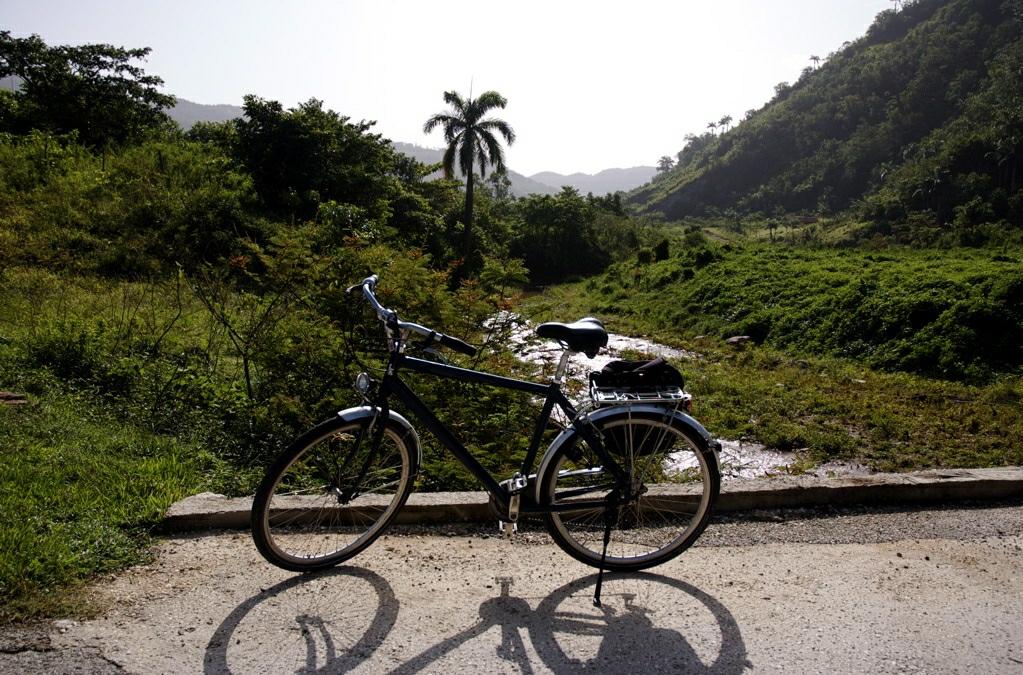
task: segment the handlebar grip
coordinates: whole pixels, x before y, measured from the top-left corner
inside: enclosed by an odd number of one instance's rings
[[[364,289],[368,284],[370,292],[374,291],[378,281],[378,276],[375,274],[364,279],[357,284],[350,286],[345,289],[345,293],[348,294],[357,289]]]
[[[473,346],[459,339],[443,334],[438,334],[438,342],[443,346],[471,357],[476,355],[478,350]]]

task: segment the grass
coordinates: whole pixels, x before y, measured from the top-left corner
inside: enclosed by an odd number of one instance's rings
[[[802,469],[833,459],[859,461],[879,471],[898,471],[937,467],[976,467],[1023,464],[1023,382],[1019,375],[1004,374],[973,384],[903,372],[879,371],[856,359],[808,354],[798,349],[751,344],[737,350],[726,345],[720,336],[728,333],[728,324],[712,314],[693,317],[696,326],[725,326],[725,330],[702,336],[671,322],[682,302],[676,294],[662,293],[663,301],[655,305],[657,294],[639,289],[631,300],[608,299],[600,290],[607,279],[555,287],[529,299],[523,311],[538,320],[568,320],[589,314],[599,317],[612,332],[649,335],[662,343],[699,352],[701,358],[677,364],[686,376],[689,390],[695,395],[695,414],[715,436],[762,442],[770,448],[799,451]]]
[[[89,612],[79,591],[83,583],[97,575],[144,561],[148,555],[149,531],[170,504],[202,487],[201,454],[176,439],[155,435],[123,423],[88,395],[50,392],[22,406],[0,406],[0,437],[5,438],[0,454],[0,596],[0,619],[6,621]]]
[[[852,358],[879,370],[912,372],[946,379],[979,383],[993,380],[1001,373],[1023,373],[1023,252],[964,249],[944,250],[891,249],[877,252],[747,244],[740,246],[697,246],[678,249],[670,258],[647,264],[617,263],[604,274],[571,288],[578,308],[614,319],[628,329],[648,332],[660,330],[689,338],[702,334],[720,337],[742,334],[793,353],[820,354]]]
[[[717,436],[755,440],[775,449],[800,451],[804,467],[835,459],[858,461],[878,471],[898,471],[937,467],[976,467],[1023,464],[1023,417],[1020,413],[1023,383],[1017,376],[986,386],[971,386],[906,374],[877,372],[845,360],[824,358],[798,359],[767,347],[753,347],[735,354],[717,346],[703,350],[703,358],[681,364],[696,400],[696,414]]]

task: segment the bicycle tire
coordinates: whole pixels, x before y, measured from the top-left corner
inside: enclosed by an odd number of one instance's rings
[[[597,433],[606,449],[618,460],[638,495],[615,507],[610,514],[612,525],[604,568],[617,571],[637,571],[663,563],[679,555],[697,539],[706,526],[720,489],[720,474],[716,457],[706,441],[672,415],[646,411],[636,413],[626,409],[591,423],[590,430]],[[615,487],[615,478],[602,464],[596,452],[578,431],[573,431],[543,466],[538,495],[542,505],[563,506],[573,501],[606,499]],[[567,553],[583,563],[597,567],[601,565],[606,507],[545,513],[545,526],[555,542]]]
[[[338,417],[325,421],[300,436],[283,452],[269,469],[254,497],[251,521],[252,535],[258,550],[270,563],[287,570],[305,572],[333,566],[356,555],[372,543],[393,520],[408,497],[414,481],[416,468],[405,435],[408,431],[392,421],[385,422],[379,448],[367,462],[368,453],[373,452],[372,433],[365,433],[374,418],[348,420]],[[349,498],[344,494],[348,489],[355,493]],[[354,482],[361,473],[361,483]]]

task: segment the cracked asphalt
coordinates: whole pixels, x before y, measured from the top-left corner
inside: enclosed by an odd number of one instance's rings
[[[245,533],[212,533],[161,540],[155,562],[99,581],[93,593],[106,610],[91,620],[62,620],[48,625],[0,629],[0,671],[15,673],[200,673],[357,672],[438,673],[643,672],[1023,672],[1023,506],[1017,503],[921,509],[858,509],[766,511],[717,519],[693,549],[646,574],[606,577],[602,608],[592,605],[595,572],[564,555],[540,530],[527,529],[510,542],[475,527],[409,529],[384,537],[347,565],[316,575],[295,575],[271,567],[260,558]]]

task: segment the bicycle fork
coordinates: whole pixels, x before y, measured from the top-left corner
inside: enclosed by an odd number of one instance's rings
[[[383,405],[377,406],[377,414],[372,418],[367,426],[362,429],[347,456],[343,465],[347,465],[353,459],[359,448],[369,434],[370,451],[366,453],[357,475],[349,486],[342,490],[340,485],[335,487],[339,504],[347,504],[358,495],[358,490],[376,454],[380,452],[386,423],[389,418],[389,408],[385,400]]]

